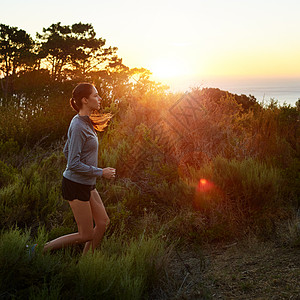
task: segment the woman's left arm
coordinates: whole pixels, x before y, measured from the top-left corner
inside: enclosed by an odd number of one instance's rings
[[[72,130],[71,129],[69,137],[68,154],[67,163],[70,170],[90,176],[98,177],[102,176],[103,170],[104,169],[100,168],[93,166],[84,164],[80,159],[81,157],[81,153],[83,146],[85,142],[85,136],[83,132],[83,131],[78,128],[76,128]]]

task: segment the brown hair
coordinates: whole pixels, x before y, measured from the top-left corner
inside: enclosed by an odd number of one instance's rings
[[[73,89],[72,93],[72,97],[70,100],[70,104],[73,109],[78,113],[82,106],[82,101],[81,101],[83,97],[88,98],[91,94],[93,90],[94,85],[90,83],[85,82],[81,82]],[[104,131],[104,129],[107,125],[108,121],[114,116],[114,114],[108,113],[101,114],[99,111],[95,110],[90,116],[93,126],[97,131]]]

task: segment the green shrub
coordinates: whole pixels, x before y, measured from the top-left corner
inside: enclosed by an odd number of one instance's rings
[[[77,231],[77,227],[75,221],[73,227],[62,226],[54,225],[49,233],[49,240],[52,240],[64,235],[68,234],[73,233],[76,231]]]
[[[209,178],[218,188],[221,191],[225,201],[237,209],[249,213],[261,209],[265,206],[279,205],[277,204],[280,199],[280,186],[282,182],[282,179],[278,170],[254,159],[250,158],[239,161],[235,159],[229,160],[219,156],[213,160],[213,162],[208,169],[210,171]]]
[[[293,159],[289,166],[282,170],[282,175],[284,179],[284,183],[282,187],[283,192],[287,199],[289,199],[289,198],[294,202],[294,206],[299,208],[300,206],[300,159],[298,158],[294,158],[296,159]]]
[[[1,158],[5,158],[15,154],[19,152],[20,150],[19,144],[12,138],[8,139],[10,140],[4,141],[0,140],[0,156]]]
[[[195,234],[201,240],[219,240],[225,238],[235,237],[253,230],[263,236],[264,234],[269,235],[274,231],[274,219],[282,219],[288,217],[288,211],[291,206],[290,200],[285,198],[281,187],[284,182],[281,173],[278,169],[267,165],[252,158],[245,159],[240,161],[235,159],[227,159],[219,156],[197,170],[189,166],[189,178],[186,178],[186,183],[194,187],[195,194],[193,200],[193,205],[196,210],[200,212],[204,221],[203,230],[197,230]]]
[[[167,240],[178,240],[180,244],[186,247],[190,247],[193,245],[201,245],[207,243],[218,241],[222,241],[234,238],[236,235],[236,224],[233,223],[229,215],[226,214],[224,208],[215,205],[214,207],[209,210],[196,210],[191,207],[189,208],[182,208],[179,212],[172,210],[167,211],[166,215],[160,223],[160,230]]]
[[[13,167],[6,164],[2,161],[0,159],[0,189],[4,186],[10,183],[14,180],[15,175],[17,172]]]
[[[32,246],[33,242],[30,237],[30,231],[21,232],[21,230],[17,228],[11,228],[6,231],[2,230],[0,238],[0,294],[5,296],[7,298],[13,298],[14,295],[18,298],[27,298],[32,288],[39,289],[52,282],[55,280],[59,280],[59,273],[63,270],[66,260],[63,261],[61,255],[50,256],[50,255],[41,255],[41,247],[45,239],[45,234],[42,228],[41,228],[35,241],[39,244],[34,257],[30,257],[26,245]]]
[[[49,184],[54,183],[60,183],[62,179],[62,174],[64,170],[66,167],[66,160],[64,155],[62,151],[58,151],[60,152],[55,152],[53,153],[49,156],[43,159],[39,164],[36,169],[37,171]]]
[[[12,228],[1,232],[0,241],[0,295],[7,298],[27,298],[30,294],[30,299],[63,299],[67,298],[76,299],[144,299],[148,292],[163,275],[173,246],[167,247],[158,235],[150,237],[141,235],[137,238],[128,238],[128,234],[121,230],[103,239],[100,249],[83,256],[79,253],[71,252],[72,247],[58,250],[54,252],[42,254],[43,245],[48,238],[44,227],[40,227],[34,242],[30,237],[30,231],[23,232],[17,228]],[[29,256],[26,245],[32,246],[33,242],[38,243],[34,256]]]
[[[74,286],[73,295],[77,298],[93,299],[97,298],[108,299],[141,299],[154,282],[158,279],[162,270],[165,266],[167,255],[164,244],[156,237],[144,237],[142,234],[138,239],[132,238],[128,238],[127,234],[114,234],[107,239],[105,238],[101,245],[101,249],[93,254],[82,257],[78,263],[76,270],[76,285]]]
[[[48,224],[53,223],[54,219],[58,217],[61,219],[59,222],[63,221],[62,213],[63,215],[63,206],[65,203],[61,196],[61,175],[59,169],[61,158],[56,156],[54,153],[50,157],[45,159],[40,163],[35,162],[23,167],[20,173],[12,183],[0,189],[0,196],[1,200],[0,207],[0,213],[1,217],[0,224],[4,227],[8,228],[15,223],[22,227],[26,225],[35,227],[39,224]],[[50,223],[50,218],[52,219]]]

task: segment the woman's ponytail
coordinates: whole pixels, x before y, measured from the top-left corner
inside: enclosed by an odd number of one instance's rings
[[[73,96],[70,100],[70,106],[77,112],[79,112],[79,109]]]

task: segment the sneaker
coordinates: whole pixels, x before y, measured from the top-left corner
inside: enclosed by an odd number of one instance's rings
[[[35,244],[30,247],[29,245],[26,245],[26,249],[28,253],[29,258],[31,259],[35,254],[35,250],[38,244]]]

